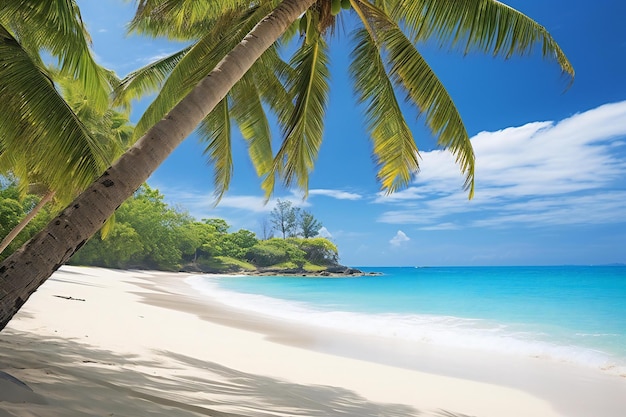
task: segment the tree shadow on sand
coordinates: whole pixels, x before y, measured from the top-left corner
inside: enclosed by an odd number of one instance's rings
[[[30,416],[63,416],[68,417],[90,415],[119,416],[161,416],[166,417],[208,416],[221,417],[310,416],[409,417],[418,416],[465,417],[444,411],[428,412],[417,410],[407,405],[378,403],[370,401],[354,392],[339,387],[297,384],[284,380],[242,372],[219,364],[167,351],[155,351],[150,360],[132,355],[122,355],[86,344],[82,341],[57,338],[44,338],[6,328],[0,335],[0,369],[24,382],[36,393],[46,398],[45,404],[15,404],[0,395],[0,416],[13,416],[27,410]]]

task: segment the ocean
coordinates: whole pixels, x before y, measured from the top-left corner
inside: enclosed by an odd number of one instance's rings
[[[408,342],[417,342],[435,347],[468,348],[488,353],[539,358],[594,368],[610,374],[626,375],[626,266],[543,266],[537,267],[401,267],[358,268],[366,272],[381,272],[376,276],[336,278],[320,277],[227,277],[200,276],[189,278],[188,282],[195,288],[227,305],[256,314],[366,336],[374,336]]]

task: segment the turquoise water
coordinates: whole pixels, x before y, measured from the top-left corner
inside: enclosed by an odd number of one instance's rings
[[[256,313],[359,334],[374,335],[445,346],[473,348],[507,354],[540,357],[592,367],[619,374],[626,374],[626,266],[565,266],[561,267],[441,267],[419,268],[360,268],[366,271],[383,272],[381,276],[340,278],[231,277],[224,279],[203,276],[190,279],[193,286],[227,304]]]

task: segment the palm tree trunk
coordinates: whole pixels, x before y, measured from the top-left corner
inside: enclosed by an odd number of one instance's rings
[[[4,251],[15,238],[28,224],[39,212],[46,204],[52,200],[55,194],[55,191],[48,191],[38,203],[25,217],[19,224],[14,227],[4,239],[0,243],[0,254]]]
[[[190,134],[204,117],[225,97],[227,93],[252,65],[315,0],[286,0],[262,20],[177,106],[152,128],[64,210],[30,241],[0,264],[0,330],[2,330],[35,290],[55,271],[71,257],[104,223],[107,219],[150,175],[183,140]]]

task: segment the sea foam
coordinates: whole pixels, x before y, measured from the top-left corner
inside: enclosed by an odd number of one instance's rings
[[[626,375],[626,361],[601,350],[584,347],[561,340],[553,340],[547,333],[533,329],[527,329],[522,326],[513,326],[486,320],[439,315],[419,314],[380,313],[374,314],[358,312],[327,310],[302,302],[274,298],[262,295],[236,292],[221,288],[218,283],[219,278],[199,276],[188,278],[186,282],[207,297],[225,305],[259,316],[340,331],[344,333],[379,337],[456,348],[473,349],[481,351],[510,355],[539,358],[571,363],[619,375]],[[576,334],[581,338],[613,337],[617,334]]]

